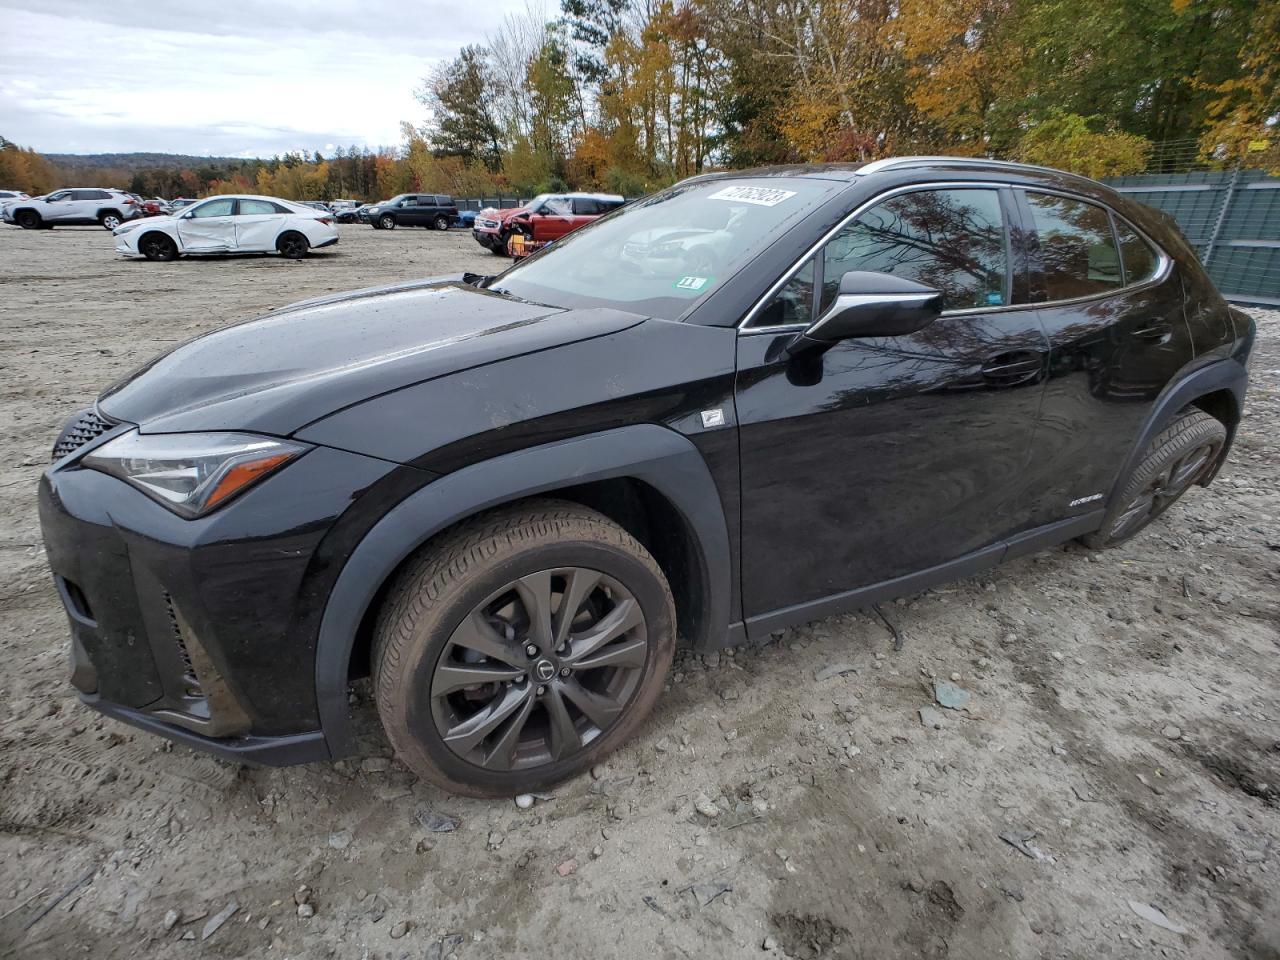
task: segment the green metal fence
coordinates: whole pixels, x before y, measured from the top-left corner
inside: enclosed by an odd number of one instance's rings
[[[1138,201],[1169,213],[1176,219],[1220,291],[1230,301],[1280,308],[1280,178],[1268,177],[1263,171],[1238,169],[1233,171],[1198,171],[1168,174],[1147,174],[1107,179],[1107,184]]]

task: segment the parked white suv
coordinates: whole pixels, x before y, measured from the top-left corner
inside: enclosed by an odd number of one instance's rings
[[[136,199],[119,190],[91,188],[59,189],[44,196],[7,203],[0,216],[6,223],[14,223],[26,229],[52,228],[57,225],[75,225],[98,224],[109,230],[113,230],[124,222],[139,216],[142,212]]]

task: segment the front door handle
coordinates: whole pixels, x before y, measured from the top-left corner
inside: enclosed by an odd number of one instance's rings
[[[1173,331],[1170,324],[1161,320],[1150,320],[1131,333],[1136,338],[1149,342],[1164,343],[1171,339]]]
[[[982,367],[982,375],[986,380],[1003,385],[1015,385],[1038,378],[1044,368],[1045,354],[1026,351],[1000,354],[987,360]]]

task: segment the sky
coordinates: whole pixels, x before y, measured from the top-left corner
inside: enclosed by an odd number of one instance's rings
[[[337,146],[392,146],[401,143],[400,122],[423,123],[427,113],[412,95],[433,66],[496,29],[506,14],[523,12],[525,0],[482,0],[463,4],[446,0],[269,0],[26,0],[0,0],[0,136],[47,154],[152,151],[215,156],[271,156],[293,150],[331,152]]]

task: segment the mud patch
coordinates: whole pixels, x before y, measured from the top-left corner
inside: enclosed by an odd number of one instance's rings
[[[835,952],[847,942],[850,935],[848,930],[820,916],[785,913],[770,915],[770,921],[778,933],[781,944],[787,953],[801,960],[815,960],[819,958],[841,956]]]

